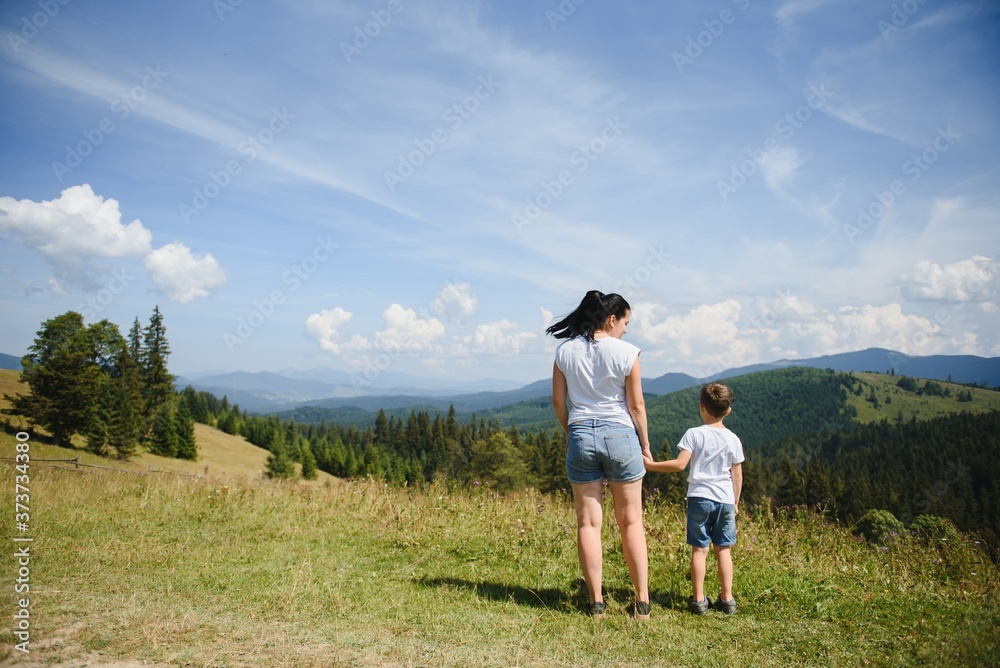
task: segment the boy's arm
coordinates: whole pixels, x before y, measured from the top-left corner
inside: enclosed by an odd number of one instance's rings
[[[690,451],[685,450],[681,450],[677,458],[660,462],[656,462],[651,459],[644,456],[644,463],[647,471],[660,472],[680,472],[684,470],[689,462],[691,457]]]
[[[735,502],[734,505],[734,514],[738,514],[738,508],[743,484],[742,463],[737,463],[732,466],[731,470],[731,474],[733,485]]]

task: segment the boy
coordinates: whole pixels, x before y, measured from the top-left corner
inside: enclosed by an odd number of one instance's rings
[[[704,615],[712,605],[712,601],[703,595],[708,547],[712,543],[716,555],[721,591],[715,608],[726,614],[736,614],[736,604],[732,594],[733,568],[730,548],[736,541],[736,518],[742,486],[742,465],[744,455],[740,439],[721,423],[731,413],[732,391],[726,385],[712,382],[701,387],[699,408],[704,425],[686,431],[678,445],[680,452],[676,459],[658,462],[643,456],[647,471],[680,472],[691,462],[687,498],[687,543],[692,546],[691,575],[693,594],[687,605],[693,614]]]

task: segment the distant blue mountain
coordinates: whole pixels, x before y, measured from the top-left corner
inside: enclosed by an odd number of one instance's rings
[[[951,380],[958,383],[975,383],[992,387],[1000,386],[1000,357],[989,358],[967,355],[912,356],[884,349],[872,348],[861,351],[825,356],[802,360],[780,360],[772,363],[752,365],[728,370],[714,375],[705,380],[720,380],[755,372],[794,366],[828,369],[845,372],[870,372],[891,373],[918,378],[941,380]]]
[[[257,373],[239,372],[199,376],[193,381],[178,377],[176,385],[179,389],[189,385],[220,397],[224,396],[244,409],[259,413],[282,411],[304,406],[319,410],[350,411],[357,413],[413,408],[447,410],[452,404],[460,412],[486,411],[527,401],[547,401],[551,393],[551,380],[546,378],[517,389],[494,391],[469,391],[477,384],[455,379],[451,392],[443,389],[445,381],[399,376],[378,379],[384,386],[356,387],[348,373],[329,370],[312,370],[307,372]],[[668,373],[658,377],[643,379],[643,391],[650,395],[664,395],[712,380],[721,380],[755,372],[798,366],[849,372],[871,371],[931,379],[1000,387],[1000,359],[963,355],[910,356],[884,349],[872,349],[799,360],[783,360],[731,369],[700,379],[681,373]],[[413,386],[386,386],[386,382],[404,382]]]
[[[0,369],[13,370],[22,371],[21,358],[6,354],[0,353]]]

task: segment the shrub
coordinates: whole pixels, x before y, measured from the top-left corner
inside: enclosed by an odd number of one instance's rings
[[[904,524],[889,511],[873,509],[864,515],[852,528],[852,533],[863,536],[867,541],[872,542],[884,543],[901,534],[905,529]]]
[[[935,545],[944,542],[955,543],[961,535],[951,520],[942,517],[924,514],[916,517],[910,526],[910,530],[914,532],[922,542],[928,545]]]

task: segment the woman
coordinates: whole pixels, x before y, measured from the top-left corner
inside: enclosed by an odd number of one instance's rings
[[[608,482],[612,494],[616,521],[621,531],[624,555],[635,593],[634,615],[638,618],[648,618],[650,614],[647,549],[642,516],[641,486],[644,473],[643,455],[651,456],[637,347],[620,339],[626,332],[630,314],[629,304],[620,295],[589,291],[574,311],[545,331],[558,339],[567,339],[557,347],[553,369],[553,408],[567,436],[566,468],[573,492],[578,528],[578,554],[589,596],[591,616],[603,617],[605,609],[602,591],[602,500],[604,479]]]

